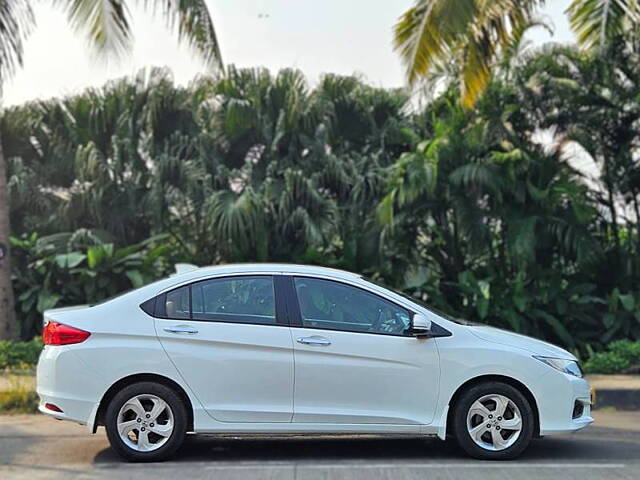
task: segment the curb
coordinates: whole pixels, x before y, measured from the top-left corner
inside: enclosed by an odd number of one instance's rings
[[[612,407],[619,410],[624,410],[631,411],[640,410],[640,389],[605,388],[593,389],[593,409],[595,410]]]

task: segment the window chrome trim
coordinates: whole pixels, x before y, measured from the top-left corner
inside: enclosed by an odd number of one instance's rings
[[[277,275],[283,275],[282,272],[251,271],[250,271],[245,272],[223,273],[215,274],[213,275],[209,273],[202,276],[190,278],[190,279],[182,281],[158,291],[154,296],[158,296],[162,294],[181,287],[187,285],[209,280],[220,279],[230,277],[236,277],[241,276],[241,277],[269,276],[273,277]]]
[[[334,275],[330,272],[302,272],[284,268],[276,270],[252,270],[240,272],[202,272],[200,276],[195,276],[159,290],[147,299],[155,298],[171,290],[197,282],[227,277],[246,276],[272,276],[274,280],[274,290],[277,290],[275,284],[275,277],[305,277],[329,280],[362,289],[409,310],[412,313],[422,312],[434,318],[435,322],[441,321],[448,322],[450,321],[400,295],[398,295],[355,274],[348,278],[342,275]],[[286,326],[290,323],[292,327],[297,325],[290,321],[291,312],[287,312],[285,322],[277,323],[272,326]],[[439,328],[451,335],[449,330],[437,323]],[[280,303],[276,297],[276,306]],[[286,298],[281,300],[286,303]],[[161,318],[154,315],[153,318]],[[276,307],[276,316],[278,312]]]
[[[193,279],[173,286],[169,289],[165,289],[152,298],[156,298],[153,318],[164,320],[196,322],[207,323],[222,323],[242,325],[264,326],[268,327],[277,326],[289,326],[287,318],[279,319],[277,305],[279,300],[276,285],[275,274],[263,272],[257,273],[242,272],[235,274],[226,274]],[[269,316],[246,314],[233,314],[216,312],[209,315],[213,315],[244,317],[247,321],[220,318],[214,319],[194,318],[192,301],[193,291],[192,286],[196,284],[209,281],[222,280],[230,277],[247,277],[251,278],[260,277],[267,277],[271,279],[272,289],[274,297],[274,316]],[[189,318],[176,318],[158,315],[157,311],[158,305],[162,303],[168,293],[188,286],[189,294]],[[274,318],[274,323],[265,323],[253,321],[253,318]],[[206,313],[198,312],[195,314],[206,315]]]

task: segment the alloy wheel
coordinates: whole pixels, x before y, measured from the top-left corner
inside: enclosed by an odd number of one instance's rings
[[[171,409],[167,402],[157,396],[148,394],[141,394],[133,397],[123,404],[117,416],[117,431],[124,444],[137,451],[147,452],[157,450],[169,440],[174,429],[174,417]]]
[[[522,416],[516,404],[508,397],[498,394],[490,394],[481,397],[472,404],[467,415],[467,430],[471,438],[477,445],[486,450],[495,451],[505,450],[515,443],[519,437],[523,427]]]

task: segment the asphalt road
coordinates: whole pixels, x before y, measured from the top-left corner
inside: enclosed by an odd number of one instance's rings
[[[112,478],[179,478],[187,480],[199,478],[251,480],[266,479],[361,479],[365,480],[418,479],[555,479],[640,479],[640,412],[596,412],[596,425],[576,434],[535,440],[527,452],[518,460],[507,462],[481,462],[467,458],[454,447],[434,439],[398,438],[295,438],[291,439],[215,437],[191,436],[176,457],[170,462],[151,464],[122,464],[110,449],[102,429],[95,436],[89,436],[84,427],[51,419],[40,415],[0,416],[0,480],[53,478],[76,479]]]

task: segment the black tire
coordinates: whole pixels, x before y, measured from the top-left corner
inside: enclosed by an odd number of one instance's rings
[[[485,460],[505,460],[517,458],[529,445],[535,430],[535,417],[532,407],[527,399],[519,390],[508,384],[496,381],[492,381],[475,385],[463,392],[454,405],[453,424],[453,429],[458,445],[469,455],[475,458]],[[467,415],[472,405],[484,396],[494,394],[501,395],[513,401],[519,410],[522,420],[522,425],[519,436],[513,444],[502,450],[492,450],[484,448],[476,443],[472,438],[467,427]],[[487,433],[491,436],[491,432]]]
[[[185,438],[188,421],[186,406],[180,396],[172,389],[160,383],[146,381],[129,385],[116,394],[112,399],[107,407],[105,419],[105,426],[110,445],[120,458],[127,461],[136,462],[148,462],[163,461],[169,458],[179,449]],[[158,397],[168,404],[173,415],[173,430],[164,444],[155,450],[149,451],[138,451],[128,445],[120,437],[117,426],[118,415],[123,405],[137,395],[152,395]]]

